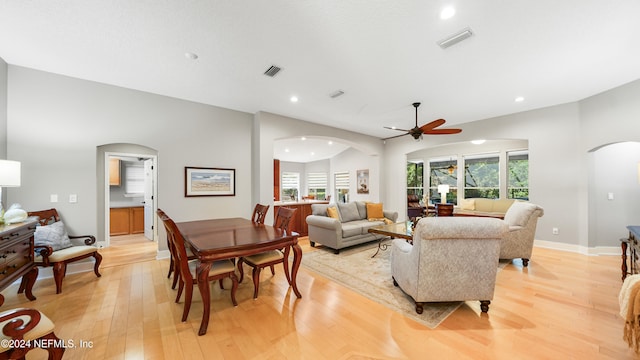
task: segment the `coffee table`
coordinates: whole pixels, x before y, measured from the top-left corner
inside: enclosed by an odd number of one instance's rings
[[[412,227],[413,223],[409,221],[406,222],[394,223],[386,225],[381,225],[370,228],[367,232],[371,233],[383,235],[393,238],[401,238],[407,240],[408,242],[412,242],[413,236],[413,229]],[[386,250],[389,245],[387,244],[382,244],[382,240],[385,238],[379,238],[378,248],[376,252],[372,257],[375,257],[381,249]]]

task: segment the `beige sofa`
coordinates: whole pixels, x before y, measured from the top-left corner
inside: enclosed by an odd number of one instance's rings
[[[385,224],[383,220],[369,221],[367,212],[366,203],[358,200],[357,202],[330,204],[311,204],[312,215],[307,216],[306,221],[308,225],[308,233],[310,244],[313,248],[317,243],[333,249],[336,254],[343,248],[383,238],[386,236],[369,233],[368,229],[372,227]],[[384,210],[383,214],[385,218],[392,222],[397,221],[398,213]],[[328,216],[327,211],[331,207],[336,207],[338,211],[338,218],[332,218]]]
[[[454,216],[474,216],[495,217],[502,218],[515,200],[513,199],[497,199],[475,198],[462,199],[464,200],[458,206],[454,207]]]
[[[428,217],[420,220],[416,226],[412,244],[402,239],[394,239],[392,243],[391,260],[391,269],[394,285],[398,286],[415,301],[416,312],[420,314],[423,310],[423,303],[455,301],[480,300],[482,312],[487,312],[494,293],[501,241],[508,231],[507,223],[497,218],[479,217]]]

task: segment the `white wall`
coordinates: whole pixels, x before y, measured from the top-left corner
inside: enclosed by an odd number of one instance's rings
[[[358,201],[363,201],[380,202],[380,189],[381,165],[379,156],[372,156],[366,155],[355,149],[350,148],[339,154],[331,159],[330,185],[333,193],[334,185],[334,173],[339,172],[349,172],[350,187],[349,192],[349,202]],[[369,194],[357,194],[357,170],[369,170]],[[336,203],[338,201],[337,197],[333,197]]]
[[[240,112],[53,74],[9,65],[8,151],[15,160],[22,161],[22,186],[9,194],[10,202],[20,202],[26,210],[56,207],[69,227],[69,232],[100,235],[97,224],[99,200],[103,195],[97,184],[97,147],[104,144],[123,143],[140,144],[158,151],[158,206],[177,221],[191,220],[215,217],[250,216],[253,206],[251,199],[251,143],[252,115]],[[185,166],[232,168],[236,170],[236,196],[185,198],[184,193]],[[78,202],[72,205],[67,200],[69,194],[78,194]],[[49,203],[49,194],[58,194],[61,202]],[[159,241],[159,248],[166,248],[166,241]],[[163,234],[165,229],[157,229]]]

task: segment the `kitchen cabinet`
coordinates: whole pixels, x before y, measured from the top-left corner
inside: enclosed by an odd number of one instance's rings
[[[109,161],[109,185],[112,186],[119,186],[121,185],[120,164],[120,159],[110,158]]]
[[[110,208],[110,235],[114,236],[121,235],[144,233],[144,207],[141,206],[137,207],[130,207]]]

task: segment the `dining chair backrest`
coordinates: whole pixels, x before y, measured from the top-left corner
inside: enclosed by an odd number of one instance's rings
[[[55,207],[50,209],[37,211],[31,211],[27,214],[30,216],[38,216],[40,225],[44,226],[52,224],[61,220]]]
[[[285,231],[288,231],[291,220],[296,210],[295,208],[279,207],[276,216],[274,223],[274,227],[278,228]]]
[[[268,205],[256,204],[256,205],[253,212],[252,219],[253,222],[256,223],[264,224],[265,218],[267,213],[270,206]]]
[[[185,282],[189,283],[193,278],[188,264],[189,260],[186,251],[185,243],[183,235],[181,234],[174,221],[170,218],[166,216],[164,223],[168,233],[168,238],[171,242],[173,246],[173,250],[175,253],[176,260],[181,277]]]

